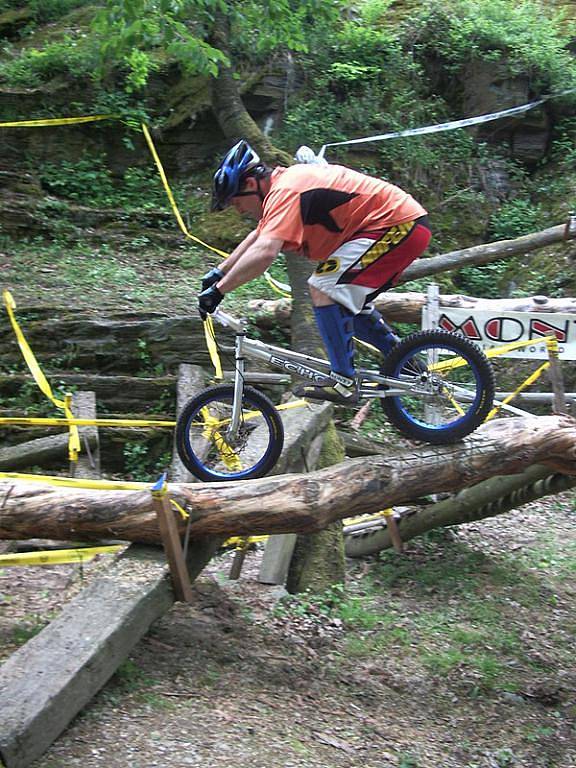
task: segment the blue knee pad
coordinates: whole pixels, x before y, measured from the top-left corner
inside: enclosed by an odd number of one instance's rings
[[[353,319],[354,325],[354,334],[357,338],[370,344],[378,349],[385,355],[391,350],[393,346],[399,342],[400,338],[394,333],[377,310],[373,309],[370,313],[356,315]]]
[[[354,357],[354,345],[353,341],[354,331],[354,316],[350,311],[338,304],[332,304],[327,306],[314,307],[315,318],[331,364],[332,370],[337,373],[350,378],[355,376]]]

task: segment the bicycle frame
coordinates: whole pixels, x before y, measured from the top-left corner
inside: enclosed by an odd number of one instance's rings
[[[274,368],[299,376],[319,385],[330,385],[336,383],[331,377],[331,366],[327,360],[288,350],[247,337],[242,323],[218,309],[214,316],[216,320],[235,331],[235,362],[234,399],[228,434],[235,434],[241,420],[245,367],[246,358],[259,360]],[[358,369],[359,395],[361,399],[372,399],[398,396],[408,393],[428,399],[439,392],[444,384],[440,381],[435,385],[435,377],[428,372],[420,378],[416,376],[411,380],[405,380],[384,376],[376,371],[367,369]],[[472,401],[472,396],[465,389],[457,388],[460,401]]]
[[[234,401],[230,429],[233,433],[237,429],[240,419],[246,358],[259,360],[274,368],[299,376],[319,385],[328,385],[336,383],[330,376],[331,368],[330,363],[326,360],[287,350],[249,338],[243,331],[236,334],[235,357]],[[360,398],[379,398],[399,395],[410,391],[415,394],[429,394],[426,390],[417,388],[413,382],[404,382],[398,379],[383,376],[376,372],[365,369],[358,369]]]

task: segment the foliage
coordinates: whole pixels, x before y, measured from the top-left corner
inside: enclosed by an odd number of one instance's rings
[[[43,164],[39,170],[39,178],[44,188],[54,195],[87,205],[122,208],[127,211],[132,210],[146,211],[166,207],[165,193],[155,170],[146,168],[128,167],[121,177],[114,176],[104,156],[86,155],[78,160]]]
[[[413,28],[418,30],[413,46],[419,60],[431,57],[442,63],[448,72],[457,73],[468,65],[480,60],[497,63],[511,75],[523,75],[529,78],[534,89],[561,89],[573,87],[576,83],[576,63],[567,49],[574,31],[574,25],[568,23],[542,3],[526,0],[517,3],[510,0],[457,0],[449,4],[436,0],[432,0],[413,21]]]
[[[86,0],[29,0],[26,4],[26,8],[31,14],[33,20],[36,24],[40,24],[53,21],[66,15],[71,11],[86,4]],[[13,9],[17,9],[22,7],[22,0],[1,0],[0,5],[0,13]]]
[[[167,61],[174,61],[187,73],[216,76],[220,66],[230,66],[229,54],[215,42],[218,33],[223,33],[228,42],[223,43],[225,48],[232,46],[259,54],[267,54],[281,46],[294,50],[306,50],[307,25],[315,16],[326,18],[334,14],[337,5],[323,3],[319,0],[267,0],[263,3],[256,0],[245,0],[241,2],[218,0],[116,0],[108,3],[96,16],[94,30],[100,40],[100,74],[115,66],[122,66],[126,73],[126,89],[133,92],[144,87],[151,73]]]
[[[534,205],[529,199],[518,197],[505,202],[490,216],[489,229],[490,240],[498,240],[511,239],[540,230],[545,226],[545,219],[543,209],[538,205]]]
[[[0,81],[12,86],[33,87],[38,86],[56,77],[66,77],[70,79],[89,79],[93,70],[95,62],[95,52],[90,43],[80,36],[66,35],[63,39],[49,43],[42,48],[30,47],[23,50],[13,45],[5,44],[3,50],[5,60],[0,63]]]

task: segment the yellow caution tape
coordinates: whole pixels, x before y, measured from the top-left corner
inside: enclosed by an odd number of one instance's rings
[[[113,554],[123,549],[124,545],[115,545],[87,548],[32,552],[0,555],[0,567],[17,566],[25,566],[52,565],[82,562],[87,562],[102,554]]]
[[[185,520],[189,518],[190,516],[188,512],[177,502],[173,499],[170,499],[170,502],[173,507],[180,513],[181,517]]]
[[[90,426],[115,428],[124,427],[141,428],[145,427],[172,428],[176,425],[176,421],[129,419],[101,419],[61,418],[39,417],[38,418],[28,417],[1,417],[0,424],[19,426],[51,426],[55,427],[66,426]]]
[[[223,377],[223,372],[220,358],[215,338],[215,332],[212,318],[209,314],[204,321],[204,330],[206,342],[212,364],[215,370],[215,378],[220,381]]]
[[[47,127],[69,125],[83,124],[97,121],[113,119],[120,119],[115,115],[95,115],[89,116],[62,118],[53,118],[30,120],[23,121],[5,122],[0,123],[0,128],[29,127]]]
[[[0,472],[0,480],[6,479],[21,480],[27,482],[37,482],[62,487],[91,490],[122,491],[151,491],[153,486],[149,483],[139,482],[113,481],[107,480],[90,480],[86,479],[54,476],[29,474],[12,472]]]
[[[67,395],[64,401],[55,397],[48,381],[42,371],[16,319],[14,312],[16,305],[12,295],[8,290],[3,290],[4,303],[21,352],[36,383],[44,395],[57,407],[63,410],[67,421],[74,418],[70,407],[71,403],[71,395]],[[79,434],[77,426],[69,425],[69,457],[71,461],[76,461],[81,448]]]
[[[502,401],[497,404],[489,413],[485,420],[488,421],[498,414],[502,408],[510,402],[525,389],[536,381],[540,377],[542,373],[550,367],[550,362],[545,362],[535,371],[522,382],[516,389],[516,390],[509,395]]]
[[[141,127],[150,151],[154,160],[168,198],[179,227],[185,236],[190,239],[226,259],[229,254],[206,243],[189,232],[184,222],[180,213],[159,156],[153,142],[152,137],[148,128],[144,123]]]

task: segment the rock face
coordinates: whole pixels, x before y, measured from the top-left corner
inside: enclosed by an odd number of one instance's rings
[[[529,103],[535,99],[527,76],[511,76],[505,66],[498,62],[478,61],[474,66],[468,68],[464,82],[464,115],[479,115],[492,113]],[[550,141],[551,123],[547,109],[545,105],[519,116],[476,127],[476,135],[479,140],[506,145],[511,156],[524,164],[535,165],[544,158]]]

